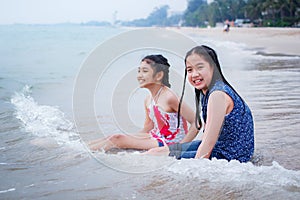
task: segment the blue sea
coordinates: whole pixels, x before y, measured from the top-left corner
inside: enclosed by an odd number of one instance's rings
[[[0,199],[188,199],[300,199],[300,158],[299,154],[300,144],[300,55],[262,54],[256,49],[251,49],[244,44],[212,39],[209,35],[200,38],[195,33],[191,34],[185,33],[185,37],[191,38],[195,43],[209,45],[217,51],[225,76],[247,102],[252,110],[255,122],[255,155],[251,162],[242,164],[236,161],[212,160],[201,159],[177,160],[170,157],[146,156],[137,151],[119,151],[106,154],[102,152],[90,152],[86,146],[86,141],[105,135],[121,132],[125,133],[142,127],[144,114],[143,99],[148,92],[138,88],[134,75],[141,58],[149,53],[163,53],[168,57],[175,70],[170,77],[175,92],[180,94],[182,82],[178,81],[183,75],[183,62],[182,57],[160,49],[138,49],[111,60],[97,81],[94,94],[95,110],[92,117],[84,112],[90,105],[85,104],[85,95],[81,96],[82,102],[75,106],[74,93],[83,68],[90,60],[93,53],[98,47],[131,30],[119,27],[100,27],[73,25],[1,25],[0,30],[0,194]],[[107,55],[131,41],[124,41],[108,48]],[[187,91],[185,100],[193,106],[193,92]],[[126,88],[133,88],[128,95]],[[79,104],[82,114],[76,110]],[[96,65],[94,69],[105,67]],[[98,127],[93,126],[96,120]],[[127,124],[128,118],[132,124]],[[84,83],[89,84],[88,78]]]

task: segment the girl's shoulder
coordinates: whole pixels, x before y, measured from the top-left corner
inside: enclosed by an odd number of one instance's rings
[[[157,104],[161,108],[166,112],[176,112],[178,108],[179,100],[178,96],[169,88],[165,87],[161,94],[160,95],[158,99]]]
[[[209,91],[210,91],[210,93],[214,92],[215,91],[226,91],[227,89],[226,85],[227,86],[224,82],[220,81],[217,81],[212,87]]]
[[[152,98],[150,94],[148,94],[144,100],[144,105],[147,107],[150,105]]]
[[[168,102],[177,102],[179,101],[179,97],[172,89],[168,88],[166,88],[164,95],[164,99]]]
[[[234,92],[230,86],[225,83],[221,81],[217,81],[214,85],[210,90],[209,92],[210,94],[216,91],[221,91],[229,95],[229,96],[233,96]]]

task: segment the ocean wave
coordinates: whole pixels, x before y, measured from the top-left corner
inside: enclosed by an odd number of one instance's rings
[[[15,106],[15,117],[21,121],[25,131],[33,134],[38,137],[44,138],[45,137],[49,137],[55,140],[57,144],[62,145],[74,145],[78,147],[80,140],[79,134],[74,131],[74,124],[66,118],[64,114],[58,107],[44,105],[40,105],[32,98],[31,93],[32,87],[25,85],[21,92],[17,92],[13,95],[11,99],[11,103]]]
[[[194,179],[198,179],[204,182],[209,181],[218,184],[229,184],[233,186],[236,185],[237,187],[242,184],[252,184],[254,183],[258,185],[263,184],[272,187],[274,186],[283,187],[283,186],[300,188],[300,171],[288,170],[283,167],[273,160],[272,166],[254,166],[251,162],[245,163],[241,163],[237,161],[231,161],[212,159],[213,160],[203,159],[183,159],[172,164],[167,170],[173,173],[182,175],[182,176]]]
[[[96,152],[95,151],[92,155],[98,162],[104,165],[109,168],[119,171],[127,173],[139,174],[140,173],[151,173],[155,171],[162,171],[165,167],[170,165],[171,163],[176,162],[176,159],[166,156],[155,156],[145,155],[140,152],[141,151],[129,150],[122,150],[118,151],[118,149],[116,153]]]
[[[14,191],[17,189],[15,188],[11,188],[6,190],[2,190],[1,189],[0,194]]]
[[[300,59],[300,55],[292,55],[281,53],[269,53],[263,48],[249,48],[245,43],[241,43],[229,41],[214,40],[206,39],[206,41],[219,49],[226,49],[226,51],[231,51],[229,52],[233,55],[241,56],[247,58],[259,59],[260,60],[267,59],[272,60],[270,59],[277,60],[289,60]]]

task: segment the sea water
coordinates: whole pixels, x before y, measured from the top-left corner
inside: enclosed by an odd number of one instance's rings
[[[299,56],[282,55],[278,56],[261,54],[255,49],[250,49],[244,44],[213,40],[209,36],[200,38],[195,35],[186,35],[200,44],[206,44],[216,49],[225,75],[229,81],[247,102],[252,110],[255,122],[255,154],[252,162],[242,164],[236,161],[212,160],[200,159],[178,160],[168,157],[145,156],[136,151],[129,151],[107,154],[101,152],[91,153],[87,150],[86,144],[78,130],[73,118],[72,97],[76,77],[84,61],[98,45],[128,30],[121,28],[109,27],[109,28],[72,25],[9,25],[0,27],[0,153],[0,199],[154,199],[300,199],[300,161],[299,157],[300,141],[298,130],[300,122],[300,96],[299,79],[300,75]],[[152,52],[148,49],[139,51],[114,61],[118,67],[123,62],[122,69],[111,67],[99,82],[95,97],[97,104],[95,114],[103,132],[110,134],[122,131],[109,107],[113,92],[124,73],[136,68],[142,56]],[[142,126],[144,113],[142,100],[147,95],[147,91],[137,89],[133,91],[128,102],[129,116],[138,128]],[[87,117],[82,125],[86,127],[85,135],[97,136],[97,131],[89,126],[89,121]],[[174,58],[166,52],[168,59],[177,60],[172,63],[180,71],[183,65],[178,57]],[[128,67],[126,63],[134,63]],[[187,101],[191,102],[187,93]]]

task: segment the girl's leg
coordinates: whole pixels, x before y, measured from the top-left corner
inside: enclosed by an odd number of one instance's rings
[[[106,151],[112,148],[135,149],[143,150],[147,150],[158,146],[158,145],[157,141],[152,139],[147,135],[140,136],[130,135],[119,134],[115,134],[106,138],[103,140],[100,139],[98,143],[90,146],[91,150],[96,150],[103,149]]]
[[[88,146],[91,150],[96,151],[102,149],[103,149],[104,146],[106,146],[109,140],[109,137],[104,137],[106,138],[97,139],[92,141],[88,143]]]
[[[198,151],[173,151],[169,153],[169,156],[174,157],[177,159],[185,158],[187,159],[191,158],[195,158],[195,156],[197,152]]]
[[[153,148],[143,154],[158,155],[168,155],[174,157],[178,158],[176,159],[187,158],[194,158],[196,154],[198,148],[201,142],[200,140],[198,141],[194,141],[186,143],[176,143],[168,146],[166,145],[162,147]]]
[[[96,144],[105,139],[106,138],[102,138],[100,139],[96,139],[88,142],[89,147],[91,145],[92,145]]]
[[[146,155],[150,155],[161,156],[168,156],[170,152],[168,146],[167,145],[160,147],[152,148],[142,154]]]
[[[199,140],[195,140],[197,141],[194,141],[186,143],[181,143],[183,144],[177,143],[169,146],[170,153],[169,156],[174,156],[178,159],[185,158],[194,158],[196,154],[198,148],[201,143],[201,141]]]
[[[102,138],[93,140],[89,142],[88,143],[89,150],[90,148],[92,151],[96,151],[102,149],[103,149],[104,146],[107,145],[108,141],[111,136],[109,136]]]
[[[201,141],[200,140],[196,140],[191,142],[185,143],[183,143],[181,149],[182,147],[182,151],[197,151],[199,146],[201,143]]]
[[[169,146],[170,151],[197,151],[198,148],[201,143],[201,141],[199,140],[195,140],[195,141],[184,143],[177,143],[170,145]]]

